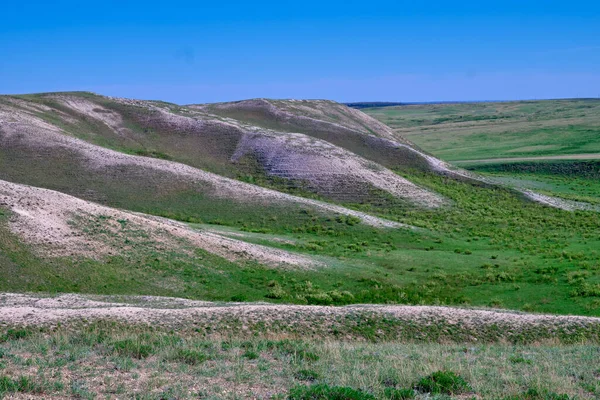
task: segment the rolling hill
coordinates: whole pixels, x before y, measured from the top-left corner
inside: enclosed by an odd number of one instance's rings
[[[460,139],[477,147],[464,153],[486,158],[490,142],[500,156],[527,157],[530,153],[509,152],[511,146],[523,147],[529,141],[490,137],[477,132],[455,133],[468,125],[452,115],[406,121],[405,107],[363,108],[368,114],[331,101],[257,99],[226,103],[183,106],[157,101],[141,101],[72,92],[0,97],[0,398],[135,398],[444,399],[451,394],[466,398],[544,399],[597,398],[600,389],[595,368],[600,338],[600,263],[598,167],[594,161],[519,160],[465,163],[462,170],[439,158],[462,159]],[[502,120],[489,118],[485,129],[498,130]],[[511,129],[538,122],[521,117]],[[434,114],[449,112],[442,105],[428,105]],[[475,114],[467,105],[451,105]]]
[[[420,149],[397,131],[357,110],[329,101],[255,99],[237,102],[183,106],[157,101],[141,101],[70,92],[0,97],[0,234],[1,290],[175,296],[209,300],[260,300],[304,304],[400,303],[417,304],[471,304],[551,312],[595,315],[596,275],[579,272],[598,263],[598,254],[586,252],[600,241],[593,233],[599,218],[593,201],[552,197],[550,193],[535,193],[529,188],[512,188],[453,166]],[[545,297],[548,289],[557,293],[551,299]]]
[[[600,101],[596,99],[566,99],[560,100],[431,104],[416,104],[397,107],[367,108],[363,111],[387,124],[398,134],[405,136],[439,157],[500,183],[522,190],[530,190],[564,199],[598,204],[600,192],[597,182],[600,153],[598,138],[600,134]]]

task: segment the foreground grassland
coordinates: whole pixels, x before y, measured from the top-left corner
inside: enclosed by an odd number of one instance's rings
[[[0,397],[19,395],[23,398],[82,398],[183,399],[187,398],[226,399],[254,398],[271,399],[445,399],[456,398],[515,399],[593,399],[600,395],[600,370],[597,364],[600,348],[595,345],[505,345],[501,344],[365,343],[281,338],[244,340],[232,337],[206,339],[199,335],[93,324],[75,331],[61,328],[50,331],[15,329],[4,331],[0,337]]]
[[[600,100],[593,99],[575,100],[529,101],[513,102],[438,104],[369,108],[361,110],[387,124],[400,134],[436,156],[448,161],[453,161],[549,156],[581,155],[585,160],[585,155],[600,153]]]

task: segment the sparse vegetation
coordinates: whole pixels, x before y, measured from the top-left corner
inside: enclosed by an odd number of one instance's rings
[[[126,399],[143,393],[151,398],[169,395],[182,399],[197,398],[200,387],[204,396],[215,398],[226,397],[234,391],[238,397],[256,396],[306,399],[420,399],[431,398],[428,393],[450,393],[483,398],[532,399],[593,399],[600,393],[595,367],[599,349],[594,345],[576,345],[557,347],[553,345],[517,345],[396,343],[392,342],[375,344],[314,339],[290,340],[255,338],[250,340],[233,337],[220,339],[210,339],[193,332],[176,332],[113,324],[90,324],[81,330],[73,326],[47,331],[32,330],[25,338],[8,340],[0,345],[5,355],[0,360],[0,395],[19,393],[42,397],[77,396],[84,398],[97,398],[116,394]],[[113,345],[128,340],[126,348],[138,348],[130,343],[151,343],[154,351],[146,357],[138,358],[139,351],[114,353]],[[260,359],[245,356],[248,351],[261,353]],[[297,356],[302,350],[307,354],[320,354],[318,358]],[[525,354],[532,363],[513,362]],[[439,372],[440,365],[444,366],[444,372]]]

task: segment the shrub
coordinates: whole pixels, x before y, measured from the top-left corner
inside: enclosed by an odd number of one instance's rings
[[[510,362],[514,364],[522,363],[527,364],[532,364],[532,361],[524,358],[525,357],[519,356],[511,356],[509,359]]]
[[[354,298],[353,294],[348,291],[343,291],[333,290],[326,293],[329,295],[334,302],[341,302],[350,301],[354,299]]]
[[[25,329],[8,329],[4,335],[0,336],[0,342],[3,342],[13,340],[17,340],[25,338],[31,335],[33,333],[29,330]]]
[[[375,400],[376,398],[372,395],[349,387],[329,386],[325,384],[319,384],[321,385],[305,386],[296,386],[290,389],[288,396],[288,400]]]
[[[488,304],[489,307],[497,308],[501,308],[503,305],[503,303],[501,299],[496,298],[492,298]]]
[[[516,396],[510,396],[503,399],[506,400],[570,400],[569,396],[565,394],[557,394],[553,392],[541,391],[532,388]]]
[[[307,361],[315,361],[319,360],[319,356],[316,354],[307,350],[305,346],[301,343],[288,340],[283,340],[275,343],[275,347],[283,353],[294,357],[300,359]]]
[[[328,305],[333,303],[333,301],[332,297],[328,294],[324,292],[318,292],[314,293],[308,294],[305,297],[308,303],[308,304],[315,305]]]
[[[281,286],[277,285],[273,287],[272,288],[266,295],[267,298],[276,299],[281,299],[288,295],[287,294],[283,288]]]
[[[424,393],[441,394],[458,394],[470,391],[471,389],[470,385],[467,383],[465,379],[451,371],[437,371],[430,375],[421,379],[417,385],[417,390]]]
[[[534,272],[538,274],[547,275],[553,275],[557,273],[558,271],[558,267],[556,266],[547,266],[545,267],[540,267],[535,269]]]
[[[338,223],[344,223],[350,226],[358,225],[361,221],[361,219],[355,216],[351,216],[341,215],[335,218]]]
[[[306,361],[317,361],[319,360],[319,356],[315,353],[305,350],[301,350],[293,354],[296,356],[296,357]]]
[[[573,271],[568,273],[567,274],[567,280],[569,284],[582,284],[589,275],[589,271]]]
[[[390,372],[388,372],[388,373],[384,375],[379,377],[379,379],[380,383],[386,387],[391,388],[393,388],[399,385],[399,381],[396,373]]]
[[[583,283],[578,287],[571,292],[572,297],[600,297],[600,284],[593,284]]]

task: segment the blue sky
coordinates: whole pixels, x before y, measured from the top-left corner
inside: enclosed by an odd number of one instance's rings
[[[74,90],[86,90],[108,95],[147,99],[159,99],[182,104],[233,100],[256,97],[295,98],[325,98],[341,101],[418,101],[600,97],[600,3],[590,1],[427,1],[265,1],[124,1],[59,1],[13,1],[0,5],[0,94]]]

